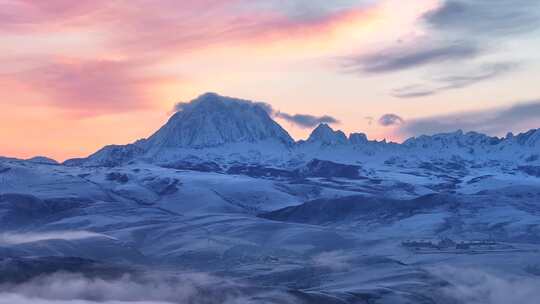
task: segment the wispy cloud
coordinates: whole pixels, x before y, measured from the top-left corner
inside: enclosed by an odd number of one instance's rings
[[[347,71],[356,71],[366,73],[385,73],[406,70],[432,64],[438,64],[450,61],[469,59],[476,56],[480,53],[480,48],[477,46],[468,42],[463,41],[450,44],[441,45],[434,43],[428,43],[422,47],[415,46],[391,48],[372,54],[348,58],[344,64]]]
[[[96,32],[106,39],[107,47],[114,53],[133,56],[175,56],[191,49],[204,48],[214,45],[235,45],[243,41],[248,43],[263,40],[267,43],[275,40],[302,39],[328,32],[332,32],[335,28],[354,20],[368,19],[374,5],[363,5],[364,1],[341,0],[329,6],[327,2],[298,0],[288,1],[234,0],[189,0],[183,1],[161,0],[152,1],[136,0],[129,1],[121,0],[113,2],[100,0],[81,3],[74,1],[56,0],[44,2],[21,0],[12,0],[0,3],[0,31],[5,30],[15,33],[65,33],[75,29]]]
[[[52,240],[65,240],[69,241],[74,240],[78,240],[92,238],[112,238],[108,236],[103,234],[86,231],[52,231],[54,232],[30,233],[4,233],[0,234],[0,245],[15,245],[29,243]]]
[[[79,116],[90,116],[114,112],[115,113],[135,110],[149,106],[153,100],[149,88],[154,88],[164,81],[180,81],[176,78],[150,74],[142,71],[147,66],[144,62],[128,61],[93,60],[61,59],[61,60],[44,61],[42,66],[32,69],[7,75],[0,75],[0,81],[14,81],[31,91],[42,96],[41,103],[54,106]]]
[[[174,1],[168,0],[145,1],[141,0],[111,2],[100,0],[87,2],[59,0],[45,1],[12,0],[0,2],[0,33],[7,36],[5,45],[12,43],[21,45],[14,51],[25,55],[15,60],[10,52],[1,52],[0,63],[8,62],[13,73],[1,75],[2,84],[16,83],[39,96],[37,103],[33,98],[29,103],[63,108],[68,113],[83,117],[142,109],[163,101],[154,92],[173,83],[176,89],[185,86],[184,75],[179,69],[169,69],[168,64],[181,67],[184,55],[215,48],[235,46],[245,49],[263,48],[276,41],[290,43],[334,35],[339,29],[358,21],[369,21],[375,8],[371,5],[363,5],[364,1],[339,0],[339,4],[331,5],[327,2],[297,0],[293,1],[199,0]],[[33,46],[36,41],[45,41],[44,45],[60,45],[54,48]],[[308,121],[305,117],[293,117],[288,118],[301,124]],[[91,37],[92,43],[79,41],[80,37]]]
[[[378,121],[379,125],[386,127],[400,125],[404,123],[405,121],[403,118],[395,114],[389,113],[390,114],[385,114],[380,117]]]
[[[523,102],[504,108],[494,108],[483,111],[477,111],[449,114],[449,115],[429,117],[421,119],[409,120],[399,128],[398,132],[404,136],[415,136],[421,134],[431,134],[445,132],[452,132],[458,129],[469,131],[479,131],[494,135],[504,135],[512,129],[515,131],[521,131],[532,126],[540,127],[540,100]]]
[[[441,6],[425,15],[425,20],[431,25],[441,31],[451,31],[463,34],[484,37],[496,38],[501,35],[510,35],[529,32],[536,29],[540,28],[540,5],[537,1],[521,0],[498,0],[494,1],[486,0],[446,0]]]
[[[540,28],[540,3],[535,1],[521,0],[516,1],[508,0],[491,1],[487,0],[448,0],[440,1],[440,5],[421,16],[419,24],[423,29],[420,34],[412,35],[370,54],[349,57],[345,62],[345,71],[363,74],[379,74],[420,69],[427,69],[428,75],[441,75],[432,80],[434,84],[418,84],[404,86],[393,91],[391,95],[401,98],[415,98],[431,96],[444,91],[460,89],[497,77],[512,70],[510,66],[502,64],[488,65],[480,63],[477,59],[504,52],[506,45]],[[505,59],[520,63],[525,59],[519,57],[519,52],[507,54]],[[455,75],[444,75],[445,68],[456,70]],[[477,71],[470,74],[470,69],[475,66]]]
[[[245,5],[252,9],[258,10],[262,9],[282,12],[295,18],[308,19],[319,18],[328,14],[356,8],[371,4],[373,2],[369,0],[336,0],[332,1],[322,0],[292,0],[288,1],[276,0],[253,0],[251,1],[246,1]]]
[[[303,128],[311,128],[323,123],[335,124],[341,122],[336,118],[329,115],[325,115],[319,116],[308,114],[291,114],[278,110],[274,109],[272,105],[265,103],[260,102],[255,104],[264,109],[270,115],[275,118],[279,118],[284,120],[297,126]]]
[[[497,63],[495,64],[486,64],[479,67],[472,71],[467,71],[466,73],[449,75],[433,78],[434,84],[411,85],[395,89],[392,95],[399,98],[416,98],[434,95],[445,91],[454,90],[468,87],[478,83],[493,79],[515,70],[519,65],[515,63]]]
[[[313,262],[315,266],[321,267],[328,268],[333,271],[342,271],[347,269],[351,266],[351,262],[354,258],[354,255],[347,253],[343,251],[330,251],[326,252],[323,252],[313,257]]]
[[[329,115],[325,115],[319,116],[308,114],[289,114],[289,113],[274,109],[274,108],[271,104],[263,102],[256,102],[245,100],[236,100],[239,102],[243,102],[262,109],[272,117],[282,119],[299,127],[304,128],[311,128],[316,126],[322,123],[339,123],[338,119]],[[196,104],[197,100],[189,102],[178,102],[174,107],[174,111],[182,111]],[[213,93],[206,93],[209,94],[215,94]]]
[[[540,296],[540,291],[537,286],[540,286],[540,279],[533,277],[506,277],[502,274],[496,275],[480,270],[468,268],[438,267],[438,269],[434,269],[433,273],[451,284],[442,288],[443,294],[454,300],[458,303],[471,304],[475,304],[479,303],[490,304],[525,303],[532,303],[530,299],[538,299]]]
[[[54,29],[59,30],[67,26],[72,26],[79,25],[84,22],[85,17],[88,17],[108,7],[110,2],[104,0],[88,1],[78,1],[52,0],[47,2],[26,0],[11,0],[0,2],[0,32],[5,31],[20,31],[24,32],[50,30]]]
[[[339,123],[339,120],[329,115],[317,116],[306,114],[290,114],[282,112],[275,113],[275,117],[281,118],[300,127],[305,128],[309,128],[314,127],[322,123]]]
[[[128,303],[147,304],[192,303],[206,303],[210,304],[227,303],[254,303],[255,299],[265,298],[270,302],[279,302],[296,303],[295,298],[283,292],[260,289],[250,289],[245,285],[204,273],[187,273],[177,276],[165,276],[158,274],[139,276],[126,275],[117,279],[90,278],[81,274],[60,274],[38,277],[25,283],[14,285],[0,285],[0,304],[25,304],[29,303],[44,304],[95,304],[99,303],[116,304]]]

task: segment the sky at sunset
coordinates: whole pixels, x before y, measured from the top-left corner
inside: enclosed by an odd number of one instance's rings
[[[318,122],[327,122],[346,132],[365,132],[369,138],[401,141],[410,136],[463,129],[479,131],[498,136],[540,127],[540,1],[523,0],[146,0],[0,0],[0,155],[25,158],[44,154],[58,160],[85,156],[108,144],[125,144],[150,135],[165,122],[178,102],[186,102],[206,92],[265,102],[273,107],[276,120],[297,139],[305,138]]]

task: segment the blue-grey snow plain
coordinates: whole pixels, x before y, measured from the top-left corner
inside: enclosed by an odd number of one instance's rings
[[[470,304],[537,303],[540,293],[540,130],[498,138],[469,131],[413,138],[402,144],[370,141],[362,133],[348,136],[325,125],[318,126],[307,141],[295,142],[268,114],[260,103],[206,94],[183,107],[167,124],[150,137],[125,146],[108,146],[87,158],[69,160],[61,165],[41,156],[28,160],[0,158],[0,303],[268,303],[461,303]]]

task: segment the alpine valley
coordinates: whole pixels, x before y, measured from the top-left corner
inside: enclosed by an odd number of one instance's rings
[[[280,126],[264,104],[207,93],[184,105],[154,135],[131,144],[107,146],[86,158],[70,159],[61,164],[44,156],[25,160],[0,157],[0,303],[15,303],[19,300],[37,298],[60,304],[69,289],[69,299],[80,299],[81,303],[205,303],[462,303],[471,304],[534,303],[540,284],[540,129],[500,138],[473,132],[457,132],[411,138],[401,143],[369,140],[364,133],[345,134],[325,124],[318,125],[306,141],[296,141]]]

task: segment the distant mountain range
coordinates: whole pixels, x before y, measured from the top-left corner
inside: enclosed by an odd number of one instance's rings
[[[370,141],[364,133],[353,133],[348,136],[343,132],[334,130],[327,124],[321,124],[315,128],[307,140],[295,141],[267,112],[262,104],[256,102],[223,96],[213,93],[207,93],[183,105],[181,110],[174,114],[165,125],[147,139],[143,139],[131,144],[107,146],[86,158],[66,160],[65,165],[102,166],[116,166],[135,161],[141,161],[153,163],[164,163],[178,161],[186,161],[191,163],[212,162],[225,166],[236,163],[257,163],[270,164],[277,167],[289,167],[318,158],[348,163],[356,163],[368,159],[374,161],[390,161],[401,158],[425,160],[458,158],[474,161],[484,161],[537,162],[540,154],[540,130],[533,130],[517,135],[509,134],[503,138],[494,137],[479,133],[459,131],[428,136],[424,135],[408,139],[401,144],[383,141]]]

